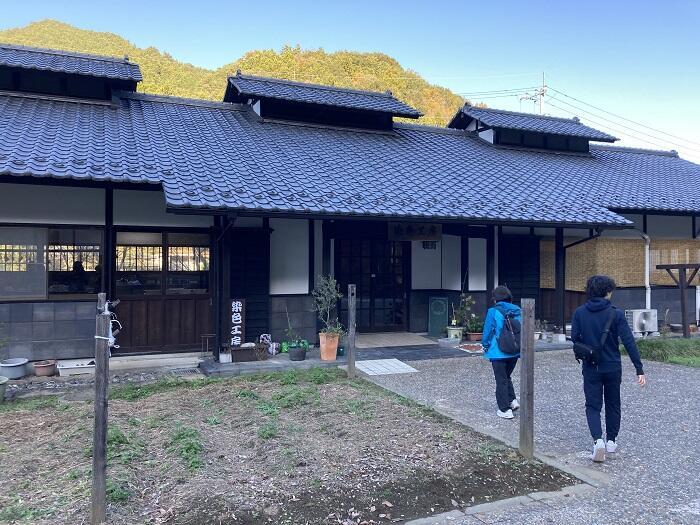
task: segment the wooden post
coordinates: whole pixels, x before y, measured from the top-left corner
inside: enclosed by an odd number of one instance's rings
[[[93,467],[91,521],[92,525],[106,523],[106,455],[107,431],[107,398],[109,378],[109,344],[108,340],[111,316],[109,312],[105,293],[99,293],[98,298],[98,310],[96,319],[95,360],[95,383],[93,453]]]
[[[521,454],[528,459],[532,459],[534,455],[534,333],[535,299],[521,299],[522,311],[521,350],[520,377],[520,409],[519,448]]]
[[[683,333],[683,338],[689,338],[690,336],[687,318],[687,288],[688,284],[686,272],[686,268],[682,267],[678,269],[679,274],[678,279],[681,295],[681,318]]]
[[[348,364],[348,378],[355,378],[356,374],[355,359],[355,346],[356,324],[356,284],[348,284],[348,352],[347,356]]]

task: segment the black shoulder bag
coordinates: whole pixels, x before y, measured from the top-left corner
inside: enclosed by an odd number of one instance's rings
[[[602,334],[599,347],[596,348],[579,341],[575,341],[573,347],[576,360],[580,363],[583,362],[592,365],[598,365],[600,358],[600,353],[604,347],[608,335],[613,322],[616,316],[616,312],[614,308],[611,308],[610,316],[607,321]]]

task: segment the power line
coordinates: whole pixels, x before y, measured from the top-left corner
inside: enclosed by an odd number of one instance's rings
[[[470,96],[481,95],[494,94],[508,92],[518,92],[527,91],[532,89],[536,89],[540,86],[528,86],[530,87],[514,88],[510,89],[490,90],[481,91],[465,92],[456,92],[457,94]]]
[[[693,151],[700,154],[700,149],[695,148],[685,145],[679,144],[659,136],[650,134],[638,129],[630,127],[624,124],[607,119],[604,117],[590,112],[580,107],[557,98],[551,97],[548,100],[554,100],[576,109],[584,113],[609,123],[617,127],[616,129],[623,128],[631,131],[635,133],[640,134],[658,141],[669,144],[677,148]],[[562,110],[567,111],[560,107],[554,106]]]
[[[573,100],[607,114],[626,121],[649,129],[657,132],[695,145],[700,146],[700,143],[657,129],[640,122],[635,121],[596,106],[569,95],[550,86],[550,89],[555,92]]]

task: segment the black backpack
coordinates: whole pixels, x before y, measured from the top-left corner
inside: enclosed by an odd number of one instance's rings
[[[517,313],[512,311],[508,311],[500,306],[496,306],[497,310],[503,315],[504,319],[503,327],[498,337],[498,346],[502,353],[515,355],[519,353],[521,348],[521,322],[516,319]]]

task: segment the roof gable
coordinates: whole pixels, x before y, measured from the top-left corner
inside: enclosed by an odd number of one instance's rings
[[[138,65],[131,62],[126,58],[119,58],[62,51],[5,44],[0,44],[0,66],[25,69],[40,70],[102,78],[138,82],[143,79]]]
[[[460,117],[466,117],[467,122],[475,120],[486,126],[493,128],[499,128],[572,137],[577,137],[594,141],[607,142],[615,142],[617,138],[583,124],[576,118],[571,119],[539,115],[465,105],[457,114],[447,126],[452,127],[463,127],[459,125]]]
[[[324,106],[389,114],[393,116],[411,118],[417,118],[422,115],[419,111],[398,100],[389,92],[384,93],[297,82],[286,80],[244,75],[239,72],[234,76],[229,78],[229,82],[224,100],[230,102],[243,102],[248,98],[285,100],[289,102]]]

